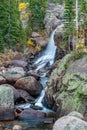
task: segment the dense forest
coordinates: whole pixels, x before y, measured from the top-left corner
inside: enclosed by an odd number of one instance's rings
[[[31,33],[34,31],[44,32],[45,27],[44,24],[44,20],[45,14],[49,4],[49,2],[59,3],[63,5],[65,9],[64,14],[63,20],[64,24],[64,31],[65,29],[64,37],[64,41],[63,39],[64,44],[68,45],[68,46],[75,43],[71,43],[73,40],[74,38],[76,42],[79,42],[80,39],[84,39],[84,43],[86,46],[87,42],[87,34],[86,36],[87,28],[87,14],[86,16],[87,10],[87,1],[85,0],[67,0],[59,1],[61,0],[47,1],[45,0],[44,2],[40,0],[18,0],[10,1],[12,0],[7,1],[3,0],[5,1],[1,2],[0,7],[1,12],[0,17],[1,21],[0,22],[0,51],[3,52],[4,52],[10,48],[15,48],[18,46],[20,46],[20,48],[24,48],[25,47],[27,43],[28,37],[30,37]],[[26,26],[22,24],[22,23],[23,20],[27,20],[27,27],[23,27]],[[67,43],[68,41],[68,44]]]

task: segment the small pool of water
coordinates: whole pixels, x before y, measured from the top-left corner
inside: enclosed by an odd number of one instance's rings
[[[11,129],[12,130],[12,128],[14,125],[18,125],[22,126],[24,130],[52,130],[52,128],[53,124],[46,124],[42,122],[43,123],[39,122],[35,121],[37,120],[33,121],[22,121],[17,120],[13,121],[6,121],[0,122],[0,129],[1,130],[1,128],[5,128],[3,129],[8,128],[10,130]]]

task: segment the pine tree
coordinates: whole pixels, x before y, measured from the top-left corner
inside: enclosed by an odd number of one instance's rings
[[[65,35],[65,41],[66,41],[66,43],[68,43],[68,46],[70,47],[70,43],[73,36],[73,33],[74,33],[74,26],[75,26],[74,18],[75,19],[75,11],[74,10],[75,9],[75,5],[73,0],[65,0],[64,23],[65,24],[65,34],[64,35]],[[69,49],[70,49],[70,48]]]
[[[44,17],[46,12],[47,2],[48,4],[47,0],[42,1],[44,0],[30,0],[29,5],[30,14],[29,21],[29,25],[32,29],[33,30],[43,29],[44,27]]]
[[[82,24],[81,24],[84,34],[83,33],[85,40],[85,45],[87,45],[87,0],[79,0],[80,10],[80,21],[82,21]]]
[[[2,0],[4,1],[0,1],[0,12],[1,10],[0,16],[0,20],[1,18],[0,23],[0,41],[1,51],[2,49],[4,52],[5,48],[7,49],[10,48],[14,48],[18,45],[20,45],[20,46],[24,44],[25,39],[25,35],[24,31],[22,27],[22,25],[19,19],[19,14],[17,4],[15,0]]]

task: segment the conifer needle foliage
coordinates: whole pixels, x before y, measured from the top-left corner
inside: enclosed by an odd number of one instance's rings
[[[10,48],[14,48],[18,45],[20,46],[24,44],[25,40],[25,35],[24,31],[22,27],[22,25],[19,19],[19,14],[17,5],[16,0],[2,0],[4,1],[0,1],[0,51],[4,51]]]

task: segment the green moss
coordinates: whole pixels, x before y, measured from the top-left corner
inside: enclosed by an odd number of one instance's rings
[[[58,71],[57,72],[59,76],[64,70],[68,68],[68,63],[72,57],[72,52],[71,54],[67,54],[60,62],[58,66],[59,66]]]
[[[75,50],[73,53],[73,60],[76,60],[82,58],[85,54],[86,53],[82,50]]]
[[[55,78],[55,83],[52,84],[52,82],[49,86],[49,92],[51,87],[52,88],[51,90],[53,91],[52,96],[55,95],[56,99],[55,100],[61,104],[62,110],[60,111],[62,111],[61,115],[63,114],[67,114],[72,111],[77,111],[82,113],[83,114],[85,112],[87,104],[87,102],[84,97],[87,96],[87,56],[85,56],[82,58],[76,61],[71,62],[69,61],[72,61],[73,57],[73,51],[72,53],[67,55],[59,62],[58,67],[55,71],[57,71],[57,74],[56,72],[51,75],[51,82],[53,78],[54,80]],[[54,90],[54,85],[57,91],[58,90],[56,93],[52,90]],[[61,78],[61,80],[57,78],[60,74]],[[65,73],[63,76],[62,72],[65,71]],[[56,80],[57,79],[59,80]]]
[[[70,124],[67,124],[64,129],[67,130],[72,130],[72,128]]]

